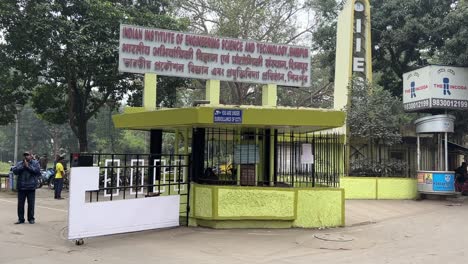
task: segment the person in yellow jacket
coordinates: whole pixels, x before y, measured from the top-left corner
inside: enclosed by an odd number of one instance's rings
[[[54,181],[55,193],[55,199],[64,199],[61,197],[61,193],[63,188],[63,184],[65,173],[64,167],[63,164],[63,157],[59,156],[57,159],[57,162],[55,166],[55,177]]]

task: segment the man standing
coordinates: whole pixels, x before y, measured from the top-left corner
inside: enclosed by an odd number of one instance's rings
[[[38,161],[34,160],[29,152],[25,152],[23,155],[24,157],[23,161],[18,162],[14,168],[12,169],[14,174],[18,175],[17,181],[18,199],[18,205],[17,209],[18,217],[18,221],[14,224],[22,224],[25,222],[24,213],[25,202],[27,198],[28,206],[27,218],[30,225],[35,223],[34,213],[35,199],[35,192],[37,185],[37,179],[40,175],[40,167]]]
[[[63,186],[63,177],[65,176],[65,172],[63,164],[63,159],[65,159],[61,156],[60,155],[57,159],[57,162],[55,166],[55,172],[56,172],[54,181],[55,193],[55,199],[64,199],[61,197],[61,193]]]

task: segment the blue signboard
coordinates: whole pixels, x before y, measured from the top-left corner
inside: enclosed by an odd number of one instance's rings
[[[236,109],[215,109],[214,112],[214,123],[220,123],[237,124],[241,124],[242,122],[242,110]]]
[[[455,181],[455,175],[452,173],[433,173],[433,191],[451,192],[455,191],[455,185],[454,187]]]

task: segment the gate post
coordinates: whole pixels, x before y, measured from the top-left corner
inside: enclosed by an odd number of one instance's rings
[[[191,181],[198,182],[198,177],[204,174],[204,162],[205,156],[204,158],[205,146],[205,128],[193,128],[192,137],[192,142],[191,165]]]
[[[154,160],[159,160],[161,159],[162,149],[162,130],[151,130],[150,133],[150,155],[149,160],[148,181],[148,185],[152,185],[148,187],[148,192],[153,192],[153,186],[154,184],[152,175],[153,175],[155,169],[156,169],[156,173],[155,171],[156,176],[155,178],[159,180],[160,179],[161,171],[161,167],[159,166],[154,166]],[[162,164],[161,161],[160,164]]]

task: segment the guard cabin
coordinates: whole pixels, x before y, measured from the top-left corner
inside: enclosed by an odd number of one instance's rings
[[[180,196],[180,215],[185,217],[187,224],[217,228],[331,227],[344,225],[344,190],[339,188],[339,180],[345,169],[344,136],[323,131],[344,126],[345,112],[333,110],[277,106],[277,86],[310,87],[310,48],[179,32],[129,25],[120,25],[119,71],[145,75],[142,107],[127,107],[123,113],[112,117],[116,128],[150,131],[150,154],[126,154],[94,155],[94,164],[99,164],[102,182],[97,194],[85,196],[91,201],[95,198],[112,200],[116,197],[137,197]],[[189,107],[165,109],[156,107],[158,75],[200,79],[206,80],[206,97]],[[244,105],[220,105],[220,85],[220,81],[262,84],[262,104],[258,106]],[[162,153],[163,140],[169,139],[165,144],[173,144],[173,153]]]
[[[196,106],[183,108],[155,109],[156,93],[156,74],[145,74],[144,106],[140,108],[126,108],[124,113],[113,117],[116,128],[150,131],[150,153],[158,155],[162,148],[163,134],[168,133],[175,135],[174,154],[184,158],[184,164],[189,164],[189,170],[184,170],[183,181],[189,180],[191,186],[189,224],[220,228],[247,227],[320,227],[324,221],[321,217],[329,218],[326,226],[340,226],[344,224],[344,197],[343,190],[339,189],[339,178],[344,172],[344,137],[339,135],[319,132],[343,126],[345,117],[344,112],[332,110],[305,108],[277,107],[276,84],[263,85],[262,94],[262,106],[241,105],[237,106],[219,104],[219,81],[209,79],[206,83],[206,99],[196,102]],[[155,179],[161,179],[161,174],[164,170],[159,169]],[[303,222],[297,222],[298,212],[304,218]],[[327,208],[334,208],[331,216]],[[172,161],[160,161],[167,165]]]

